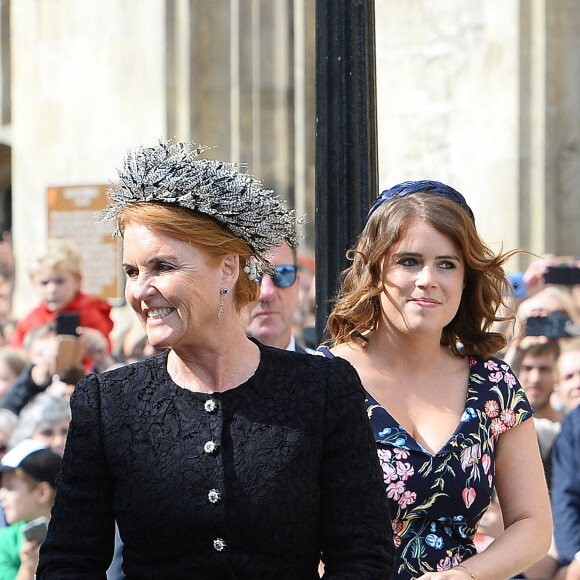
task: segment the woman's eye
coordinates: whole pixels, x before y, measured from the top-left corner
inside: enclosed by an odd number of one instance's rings
[[[136,277],[138,273],[136,269],[135,268],[125,267],[124,270],[127,277],[131,278]]]
[[[166,263],[159,263],[157,264],[156,265],[156,270],[162,272],[164,272],[169,271],[174,269],[173,265]]]
[[[417,265],[417,260],[413,258],[403,258],[397,261],[397,263],[402,266],[411,267]]]
[[[450,261],[444,261],[446,262],[442,262],[439,267],[443,269],[454,269],[456,268],[456,264],[454,262]]]

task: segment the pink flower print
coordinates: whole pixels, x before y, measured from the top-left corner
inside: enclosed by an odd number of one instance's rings
[[[484,454],[482,458],[482,464],[484,471],[485,474],[489,474],[488,473],[491,466],[491,458],[488,454]]]
[[[494,436],[498,436],[502,433],[506,431],[506,427],[502,420],[498,418],[492,420],[491,426],[491,430]]]
[[[398,501],[399,507],[404,508],[410,505],[416,501],[416,493],[407,490]]]
[[[477,363],[476,359],[472,357],[469,357],[469,366],[470,368],[474,367]]]
[[[402,539],[397,535],[396,534],[393,538],[393,540],[395,548],[399,548],[400,547],[402,543]]]
[[[391,450],[386,449],[382,448],[378,448],[377,451],[378,457],[382,464],[382,462],[386,462],[387,463],[391,461],[392,455]]]
[[[491,418],[497,417],[499,413],[499,405],[497,401],[492,400],[488,400],[485,404],[485,411],[487,415]]]
[[[405,459],[409,457],[409,453],[407,450],[400,448],[395,448],[393,451],[394,454],[396,459],[400,460]]]
[[[395,467],[391,464],[385,464],[381,464],[383,472],[383,476],[385,484],[387,484],[398,479],[398,478]]]
[[[465,488],[462,493],[463,500],[467,508],[468,508],[472,505],[475,500],[476,496],[476,492],[474,488]]]
[[[516,423],[516,416],[512,409],[508,408],[509,409],[506,409],[502,412],[500,417],[504,424],[509,427],[513,427]]]
[[[401,481],[397,481],[389,484],[386,489],[388,497],[396,501],[398,501],[403,493],[404,493],[405,489],[404,483]]]
[[[490,488],[492,488],[493,484],[493,478],[491,474],[489,474],[488,477],[488,483]]]
[[[409,463],[405,463],[401,461],[396,461],[396,467],[397,473],[402,480],[405,481],[414,474],[414,470],[413,466]]]
[[[490,381],[494,383],[498,383],[502,381],[503,377],[503,373],[500,371],[494,373],[490,373],[489,378]]]
[[[496,361],[490,359],[484,362],[484,367],[489,370],[494,371],[495,371],[499,369],[498,363],[497,365]]]
[[[512,388],[516,385],[517,381],[515,376],[511,373],[510,372],[506,372],[504,376],[504,379],[507,385],[511,388]]]
[[[445,571],[451,569],[452,565],[452,563],[451,558],[448,556],[442,559],[441,559],[437,565],[437,571],[442,572],[440,571]]]

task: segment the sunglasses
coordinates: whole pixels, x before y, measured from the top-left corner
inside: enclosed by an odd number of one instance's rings
[[[275,267],[275,274],[272,276],[270,276],[272,280],[274,285],[279,288],[287,288],[291,286],[295,283],[297,274],[297,267],[294,265],[281,265]],[[257,276],[256,280],[258,284],[261,284],[262,276]]]

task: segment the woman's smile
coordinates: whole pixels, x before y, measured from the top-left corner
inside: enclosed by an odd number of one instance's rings
[[[459,307],[464,284],[465,273],[462,254],[460,250],[449,237],[441,233],[425,220],[415,219],[409,225],[385,257],[383,263],[382,280],[384,288],[381,300],[385,322],[404,332],[412,331],[441,333],[442,329],[453,319]]]

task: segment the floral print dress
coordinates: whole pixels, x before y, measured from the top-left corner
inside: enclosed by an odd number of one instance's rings
[[[389,499],[397,558],[393,579],[404,580],[418,577],[427,572],[447,570],[476,553],[473,539],[479,522],[489,505],[495,477],[495,444],[501,434],[532,416],[533,411],[515,375],[506,363],[496,358],[469,357],[470,373],[465,410],[456,430],[444,447],[434,455],[422,448],[368,393],[366,405],[377,443],[379,458]]]
[[[390,507],[397,557],[393,580],[408,580],[429,572],[447,570],[477,552],[473,540],[479,522],[490,503],[495,476],[495,444],[502,433],[532,417],[533,411],[515,375],[506,363],[496,358],[469,357],[470,372],[465,410],[458,426],[448,442],[435,454],[431,454],[415,441],[371,395],[367,393],[366,407],[374,433]],[[334,356],[324,347],[320,347],[317,353],[330,357]]]

